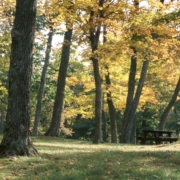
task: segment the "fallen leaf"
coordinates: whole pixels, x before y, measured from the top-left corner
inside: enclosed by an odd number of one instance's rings
[[[88,168],[92,168],[93,166],[89,164],[87,166]]]
[[[160,178],[156,175],[153,175],[154,178]]]
[[[36,166],[34,164],[30,162],[29,164],[32,166]]]
[[[75,162],[71,161],[70,160],[69,165],[74,165],[74,163]]]
[[[107,171],[106,174],[106,175],[110,175],[111,173],[111,171]]]
[[[38,177],[34,177],[33,180],[38,180]]]

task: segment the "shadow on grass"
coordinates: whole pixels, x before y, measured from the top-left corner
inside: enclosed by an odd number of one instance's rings
[[[146,146],[110,145],[96,145],[75,141],[63,140],[56,138],[51,138],[34,138],[35,146],[40,152],[40,156],[26,157],[22,157],[11,159],[0,159],[0,179],[37,180],[99,180],[103,179],[114,180],[152,180],[156,179],[161,180],[176,180],[180,179],[180,155],[178,151],[168,150],[160,150],[164,147],[152,146]]]

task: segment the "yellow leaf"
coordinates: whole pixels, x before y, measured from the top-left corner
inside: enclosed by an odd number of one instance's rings
[[[120,150],[120,154],[123,154],[125,152],[121,151]]]
[[[31,166],[36,166],[32,163],[30,163]]]
[[[106,175],[110,175],[111,173],[111,171],[107,171],[106,174]]]
[[[93,166],[89,164],[88,165],[87,167],[89,168],[92,168]]]

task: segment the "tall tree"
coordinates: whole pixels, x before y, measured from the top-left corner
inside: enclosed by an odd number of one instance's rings
[[[130,143],[131,131],[134,123],[136,111],[142,91],[144,84],[147,72],[149,61],[147,58],[143,63],[140,78],[138,84],[137,89],[132,102],[130,104],[130,109],[128,106],[126,111],[125,109],[125,115],[123,121],[124,124],[122,130],[120,142],[123,143]]]
[[[117,143],[118,141],[117,129],[116,116],[116,110],[114,106],[114,104],[112,98],[112,94],[110,90],[109,89],[111,85],[111,83],[110,74],[108,66],[105,66],[106,72],[105,79],[106,83],[107,95],[107,101],[109,112],[110,118],[111,134],[111,142],[113,143]],[[103,29],[103,44],[106,43],[107,39],[106,40],[106,35],[107,31],[106,30],[106,26],[104,26]]]
[[[99,64],[98,58],[97,58],[94,56],[91,57],[91,58],[93,65],[94,76],[95,84],[95,132],[94,143],[96,143],[97,144],[102,142],[103,141],[102,136],[102,95],[102,89],[101,84],[102,86],[102,80],[100,75]],[[97,15],[92,9],[90,12],[90,17],[89,22],[91,26],[89,30],[90,32],[90,37],[91,49],[93,53],[98,49],[98,46],[101,28],[101,23],[100,18],[102,18],[103,16],[103,11],[99,9]],[[98,6],[102,8],[104,3],[104,0],[99,0],[99,2]],[[98,19],[99,17],[99,20],[96,19]],[[95,24],[93,23],[96,22]]]
[[[61,119],[63,108],[64,93],[66,81],[67,70],[69,61],[70,53],[70,49],[72,34],[73,31],[72,28],[66,31],[64,37],[64,43],[62,49],[61,61],[59,69],[58,81],[57,86],[56,94],[54,103],[52,119],[51,124],[45,135],[50,136],[59,136],[59,131],[61,120]]]
[[[137,59],[136,55],[136,51],[137,50],[133,49],[134,53],[135,54],[131,56],[131,62],[129,74],[128,88],[128,92],[126,101],[126,105],[124,115],[122,131],[120,139],[120,142],[124,142],[123,138],[124,138],[126,132],[125,129],[128,123],[129,123],[127,119],[128,119],[129,113],[130,113],[133,102],[135,87],[136,79],[135,81],[136,73]]]
[[[51,49],[52,44],[53,32],[53,27],[51,26],[49,26],[49,31],[47,45],[46,54],[44,62],[44,64],[42,72],[40,85],[37,99],[36,111],[33,130],[33,135],[36,136],[38,135],[38,129],[40,118],[41,113],[42,101],[44,93],[44,89],[46,78],[46,74],[49,62]]]
[[[180,90],[180,77],[179,77],[175,90],[170,101],[164,111],[161,117],[159,125],[159,130],[164,130],[166,120],[169,113],[176,100]]]
[[[16,0],[16,9],[14,22],[14,26],[11,32],[12,39],[11,52],[10,63],[9,76],[8,99],[8,106],[6,118],[6,123],[4,131],[4,135],[0,147],[0,153],[8,156],[25,155],[38,154],[37,150],[32,145],[29,134],[30,118],[30,90],[31,84],[32,62],[32,52],[34,37],[36,17],[36,8],[37,4],[36,0]]]
[[[113,103],[112,98],[111,91],[110,91],[107,89],[108,93],[107,91],[107,102],[109,111],[110,119],[111,135],[111,143],[117,143],[118,141],[117,129],[116,116],[116,110]],[[109,87],[110,87],[111,84],[110,75],[108,68],[109,67],[106,67],[107,73],[105,77],[106,81],[106,84],[107,88]]]

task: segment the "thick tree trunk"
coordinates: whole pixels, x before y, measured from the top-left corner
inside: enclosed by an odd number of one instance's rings
[[[107,89],[108,91],[107,94],[107,101],[109,110],[110,118],[111,134],[111,143],[117,143],[118,141],[117,129],[116,116],[116,111],[112,100],[111,91],[108,90],[108,86],[109,88],[111,85],[110,76],[109,72],[108,67],[106,67],[107,73],[106,77],[105,75]]]
[[[0,147],[0,154],[8,156],[25,155],[38,154],[37,150],[32,145],[29,134],[30,118],[30,88],[31,84],[32,64],[32,52],[34,37],[35,28],[36,10],[36,0],[16,0],[16,8],[15,15],[14,26],[12,30],[12,38],[11,53],[9,75],[8,103],[8,105],[4,135]]]
[[[173,95],[169,103],[165,109],[161,117],[159,125],[159,130],[164,130],[165,123],[168,115],[170,111],[176,100],[180,90],[180,77],[179,77],[175,90]]]
[[[126,115],[126,119],[123,120],[126,122],[127,122],[126,127],[124,127],[123,131],[125,132],[121,142],[126,143],[130,143],[130,140],[132,128],[134,122],[136,110],[139,102],[140,97],[142,92],[142,88],[143,88],[147,72],[149,61],[150,60],[145,60],[143,63],[143,64],[140,77],[138,85],[132,105],[128,115]]]
[[[69,61],[70,53],[70,49],[72,34],[72,29],[68,29],[68,30],[69,31],[65,32],[63,48],[62,47],[61,63],[60,63],[58,79],[57,88],[54,105],[52,119],[51,124],[48,130],[45,134],[45,135],[50,136],[59,136],[59,131],[61,119],[63,107],[64,94],[66,78],[68,65]]]
[[[50,56],[52,43],[53,33],[53,29],[50,25],[50,28],[48,36],[47,46],[45,59],[43,68],[42,73],[40,85],[38,94],[37,99],[36,111],[33,130],[33,135],[36,136],[38,135],[38,129],[41,113],[42,101],[44,93],[44,89],[46,78],[46,74],[49,63]]]
[[[101,79],[99,69],[99,63],[97,59],[93,58],[92,58],[94,74],[95,84],[95,132],[94,143],[96,143],[97,144],[102,142],[103,141],[102,138],[102,96]]]
[[[4,121],[5,117],[4,113],[5,109],[2,109],[0,113],[1,113],[0,116],[0,134],[3,134],[4,128]]]
[[[135,81],[136,71],[137,61],[136,54],[131,57],[131,61],[129,77],[128,88],[128,93],[126,102],[126,106],[125,110],[124,115],[123,123],[121,132],[120,141],[122,144],[124,141],[124,140],[126,132],[126,127],[128,123],[128,116],[130,112],[132,106],[134,94],[135,88],[136,79]]]

